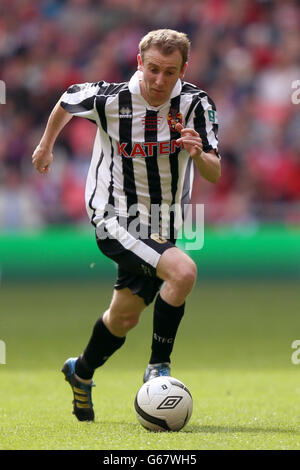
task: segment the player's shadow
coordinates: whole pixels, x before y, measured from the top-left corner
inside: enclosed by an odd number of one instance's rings
[[[271,433],[269,434],[276,433],[281,433],[295,435],[300,435],[300,430],[295,430],[273,427],[268,428],[264,427],[253,426],[241,426],[243,425],[235,426],[227,426],[204,425],[198,424],[200,425],[191,425],[184,429],[179,432],[184,433],[213,433],[211,434],[218,433],[222,433],[226,434],[233,433],[266,433],[264,434]]]
[[[255,433],[272,434],[281,433],[293,435],[300,435],[300,430],[293,430],[281,428],[273,427],[268,428],[264,427],[253,426],[226,426],[204,425],[192,425],[192,424],[181,430],[180,429],[180,434],[210,433],[214,434],[217,433],[229,434],[234,433]],[[123,421],[119,421],[118,424],[121,428],[124,428],[124,432],[134,432],[138,429],[142,429],[147,432],[139,423],[128,423]],[[99,422],[95,421],[95,424],[103,426],[103,421],[99,420]],[[109,422],[104,423],[109,425]],[[150,433],[153,431],[147,431]]]

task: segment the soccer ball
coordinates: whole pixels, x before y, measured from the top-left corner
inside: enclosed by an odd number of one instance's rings
[[[142,385],[136,395],[134,404],[137,418],[141,425],[147,429],[153,431],[178,431],[186,425],[191,416],[193,408],[193,402],[192,397],[188,389],[182,382],[175,378],[169,376],[165,377],[160,376],[152,379]]]

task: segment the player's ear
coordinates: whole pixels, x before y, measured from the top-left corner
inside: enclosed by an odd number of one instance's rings
[[[180,78],[182,79],[183,78],[185,73],[188,66],[188,62],[187,61],[184,65],[180,74]]]
[[[138,70],[142,70],[143,65],[142,63],[142,59],[140,54],[137,55]]]

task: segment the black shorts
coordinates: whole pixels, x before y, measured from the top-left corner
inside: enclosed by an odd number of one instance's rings
[[[132,230],[128,229],[128,225],[121,224],[117,217],[112,217],[98,225],[96,232],[97,245],[103,254],[114,261],[118,264],[118,273],[116,282],[114,287],[118,290],[128,287],[132,293],[138,295],[144,299],[146,305],[150,304],[164,281],[156,276],[156,267],[161,256],[166,250],[175,246],[175,240],[163,238],[158,233],[151,233],[150,227],[136,225],[133,234]]]

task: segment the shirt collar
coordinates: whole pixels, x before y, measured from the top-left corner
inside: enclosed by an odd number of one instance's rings
[[[140,84],[139,85],[140,80],[142,80],[143,75],[142,71],[137,70],[131,78],[129,82],[129,91],[133,94],[137,94],[141,95]],[[171,93],[170,98],[171,99],[180,94],[182,89],[182,80],[178,79]]]

